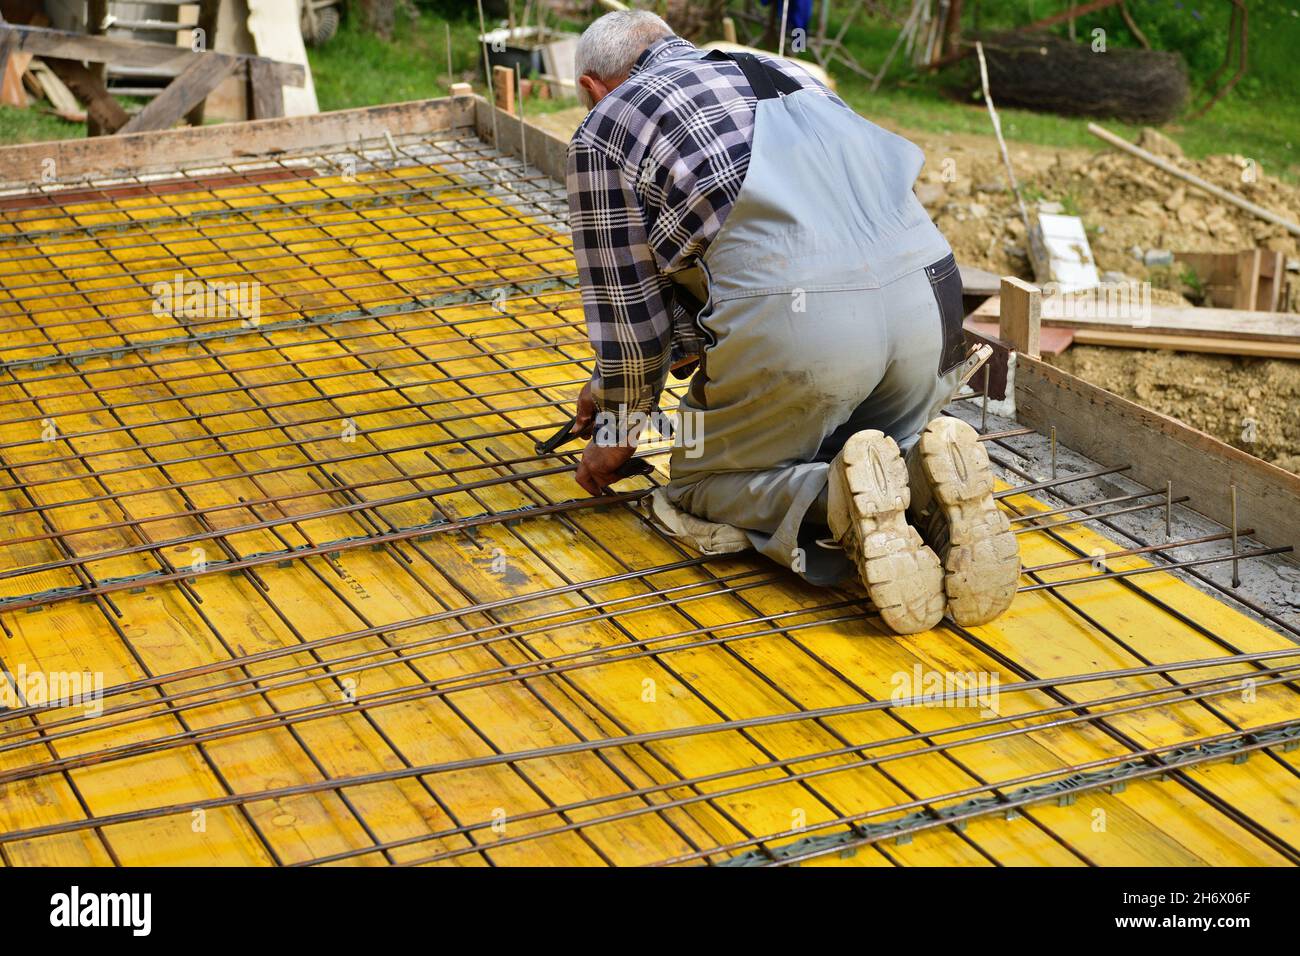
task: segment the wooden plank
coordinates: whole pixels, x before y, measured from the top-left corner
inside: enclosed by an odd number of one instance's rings
[[[116,37],[98,36],[35,27],[7,25],[0,26],[0,33],[11,32],[17,35],[17,49],[35,55],[126,66],[172,69],[179,72],[195,60],[211,54],[207,51],[196,52],[186,47],[131,40]],[[306,77],[305,69],[299,64],[276,62],[275,67],[283,75],[285,84],[300,86]]]
[[[28,68],[28,73],[34,78],[40,89],[55,111],[66,118],[80,113],[83,120],[84,114],[76,98],[68,87],[47,64],[40,60],[33,59]]]
[[[1254,249],[1238,253],[1236,278],[1232,308],[1242,310],[1253,310],[1257,308],[1257,298],[1259,282],[1259,272],[1261,263],[1260,250]]]
[[[104,63],[91,60],[84,63],[81,58],[74,57],[63,61],[86,68],[89,88],[94,91],[94,97],[90,99],[90,93],[83,97],[88,103],[87,133],[90,138],[116,131],[128,121],[129,117],[124,108],[107,93],[107,69]],[[106,33],[108,18],[108,0],[86,0],[86,33],[101,38]]]
[[[1076,314],[1068,316],[1049,314],[1042,317],[1043,325],[1090,330],[1138,331],[1152,335],[1184,335],[1214,337],[1237,341],[1293,343],[1300,340],[1300,314],[1200,307],[1183,307],[1151,304],[1149,323],[1139,326],[1131,319],[1118,319]],[[971,317],[978,319],[990,319],[999,316],[1000,298],[992,298],[976,308]]]
[[[1262,311],[1279,311],[1284,301],[1284,291],[1286,276],[1285,254],[1269,250],[1260,250],[1260,265],[1258,275],[1258,284],[1255,308]]]
[[[1010,345],[1018,352],[1035,357],[1040,355],[1041,291],[1036,286],[1014,277],[1003,277],[1001,281],[1001,305],[999,313],[999,337]]]
[[[24,189],[41,179],[42,160],[53,157],[64,182],[90,176],[109,177],[138,175],[143,172],[174,170],[189,164],[282,154],[289,149],[310,149],[381,136],[385,129],[394,135],[461,128],[473,125],[475,100],[463,98],[454,100],[426,100],[325,113],[312,116],[269,119],[120,136],[106,142],[83,140],[65,140],[0,147],[0,185]]]
[[[1064,352],[1078,338],[1075,330],[1049,327],[1041,330],[1040,339],[1040,355],[1055,355]],[[967,319],[963,329],[981,334],[983,336],[994,339],[999,338],[999,328],[997,323]],[[981,378],[977,375],[977,381]]]
[[[959,270],[962,280],[962,292],[964,296],[992,296],[998,294],[1000,287],[1000,277],[994,273],[984,269],[967,264],[958,263]]]
[[[268,69],[263,62],[255,61],[248,64],[247,104],[249,118],[256,119],[280,117],[284,115],[284,102],[283,87],[274,71]]]
[[[1236,253],[1184,252],[1174,252],[1174,258],[1176,263],[1191,269],[1195,274],[1204,293],[1206,306],[1226,308],[1233,307],[1236,300],[1237,274],[1239,257]]]
[[[1055,426],[1060,442],[1106,466],[1132,465],[1131,478],[1153,488],[1161,488],[1172,478],[1176,493],[1191,495],[1189,507],[1220,523],[1231,524],[1228,485],[1237,484],[1240,522],[1256,529],[1256,537],[1271,546],[1300,545],[1300,477],[1230,446],[1175,419],[1150,410],[1040,361],[1023,356],[1018,357],[1014,385],[1018,420],[1043,432]]]
[[[516,96],[514,71],[504,66],[493,66],[493,78],[495,102],[497,106],[512,116],[516,114],[515,102]]]
[[[121,129],[122,134],[171,128],[193,107],[202,102],[213,89],[240,66],[240,61],[233,57],[215,53],[207,53],[191,62],[163,91],[151,101]]]
[[[0,32],[0,78],[7,74],[8,67],[10,58],[16,46],[16,35],[11,32]]]
[[[1072,330],[1073,342],[1082,345],[1100,345],[1117,347],[1235,355],[1254,357],[1300,360],[1300,341],[1293,343],[1258,341],[1234,341],[1230,339],[1206,336],[1193,336],[1100,329],[1081,328]],[[1048,331],[1067,331],[1051,329]]]
[[[247,11],[247,28],[252,39],[254,52],[273,61],[296,65],[303,71],[303,82],[285,84],[290,88],[282,91],[284,106],[283,115],[316,115],[320,109],[310,72],[307,68],[308,59],[300,24],[300,3],[295,0],[245,0]]]
[[[197,55],[189,50],[171,45],[151,43],[114,37],[90,35],[44,28],[6,25],[0,29],[17,34],[18,48],[36,55],[126,66],[180,69]]]

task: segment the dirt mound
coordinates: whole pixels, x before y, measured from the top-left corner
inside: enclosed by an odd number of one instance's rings
[[[1219,200],[1132,156],[1112,151],[1054,150],[1012,143],[1012,158],[1027,201],[1049,200],[1082,217],[1099,270],[1151,281],[1153,302],[1178,303],[1191,291],[1177,267],[1147,264],[1147,260],[1161,261],[1160,251],[1236,251],[1258,246],[1280,251],[1293,260],[1300,254],[1296,239],[1282,229]],[[1082,378],[1198,428],[1230,444],[1300,474],[1300,362],[1250,359],[1225,356],[1074,346],[1052,361]],[[909,134],[927,151],[928,160],[917,191],[956,250],[958,259],[997,273],[1031,278],[1024,231],[993,138]],[[1145,140],[1178,166],[1290,219],[1300,221],[1300,188],[1274,179],[1246,157],[1222,154],[1198,161],[1185,159],[1172,141],[1164,148],[1153,135]],[[1290,272],[1286,310],[1300,312],[1300,274]]]
[[[1157,411],[1167,414],[1245,451],[1288,470],[1300,474],[1300,417],[1295,413],[1300,404],[1300,363],[1226,356],[1075,346],[1048,361],[1082,378]]]
[[[1180,269],[1161,263],[1160,251],[1237,251],[1257,246],[1278,251],[1293,259],[1300,253],[1296,238],[1283,229],[1213,197],[1130,155],[1115,152],[1083,153],[1013,148],[1012,158],[1027,201],[1048,200],[1060,203],[1066,213],[1082,216],[1099,270],[1151,281],[1154,288],[1189,293]],[[933,145],[918,193],[957,252],[959,260],[997,272],[1030,276],[1025,231],[995,148],[967,150],[947,144],[954,155],[935,162],[937,151]],[[1218,155],[1197,161],[1170,155],[1169,161],[1283,216],[1300,222],[1300,188],[1268,176],[1254,161],[1240,155]],[[1300,277],[1293,273],[1286,310],[1300,312]]]

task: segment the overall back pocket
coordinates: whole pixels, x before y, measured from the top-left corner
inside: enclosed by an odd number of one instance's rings
[[[942,333],[942,347],[938,370],[938,375],[943,376],[962,363],[965,353],[965,344],[963,326],[962,280],[954,255],[950,253],[942,259],[925,268],[939,309]]]

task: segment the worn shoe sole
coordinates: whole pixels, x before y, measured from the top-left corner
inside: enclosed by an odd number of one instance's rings
[[[929,630],[938,624],[944,613],[943,571],[937,557],[905,519],[909,498],[907,469],[892,438],[872,429],[853,434],[832,464],[829,480],[834,486],[829,499],[848,512],[837,516],[831,525],[844,527],[841,542],[854,559],[868,594],[887,626],[898,634],[912,634]]]
[[[998,509],[993,494],[994,483],[987,453],[978,439],[978,433],[968,423],[952,417],[941,417],[931,422],[921,434],[918,447],[922,468],[935,500],[947,519],[949,541],[943,560],[949,612],[957,623],[964,626],[984,624],[1007,610],[1016,594],[1021,568],[1018,543],[1005,514]]]

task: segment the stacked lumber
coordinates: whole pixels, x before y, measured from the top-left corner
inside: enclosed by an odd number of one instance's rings
[[[1258,357],[1300,359],[1300,314],[1266,311],[1197,307],[1181,307],[1150,304],[1148,318],[1141,323],[1104,316],[1082,314],[1054,315],[1044,309],[1042,326],[1072,330],[1071,340],[1077,344],[1216,353]],[[982,323],[997,323],[1001,305],[999,296],[994,296],[978,307],[968,318],[968,325],[978,328]]]

